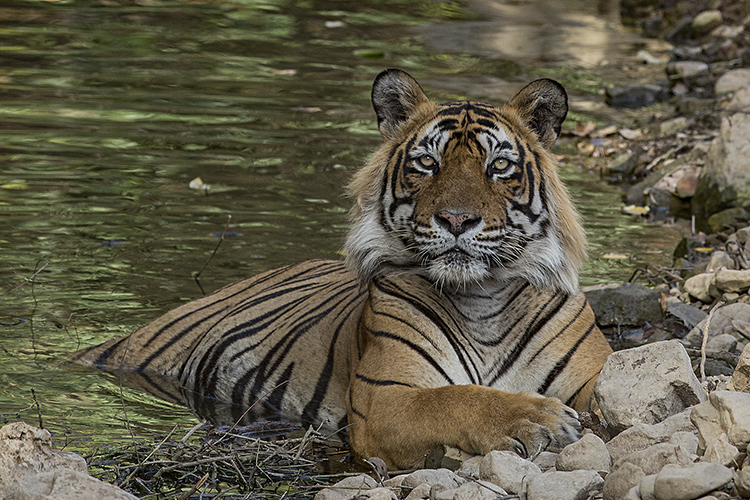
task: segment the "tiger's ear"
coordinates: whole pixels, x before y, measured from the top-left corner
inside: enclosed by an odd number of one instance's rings
[[[377,117],[379,130],[384,138],[389,139],[394,137],[398,129],[422,103],[429,102],[429,100],[415,79],[405,72],[397,69],[387,69],[379,74],[374,81],[371,98]]]
[[[519,92],[507,105],[516,108],[527,125],[538,137],[545,148],[549,149],[557,139],[560,133],[562,124],[568,112],[568,101],[566,92],[560,83],[550,79],[539,79],[530,83]]]

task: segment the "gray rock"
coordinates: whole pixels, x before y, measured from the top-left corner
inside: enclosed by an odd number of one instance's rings
[[[750,466],[744,466],[738,473],[735,479],[735,486],[739,494],[744,498],[750,498]]]
[[[456,472],[461,477],[473,479],[479,479],[480,475],[480,465],[485,456],[478,455],[469,459],[464,461],[461,466]]]
[[[706,399],[706,394],[693,372],[686,350],[678,340],[649,344],[635,348],[616,352],[609,356],[596,382],[594,391],[601,410],[609,426],[617,433],[637,423],[656,424]]]
[[[681,320],[684,325],[690,329],[694,328],[701,321],[707,317],[707,313],[696,307],[680,301],[681,302],[669,303],[667,306],[667,313]]]
[[[611,469],[611,459],[606,445],[599,437],[594,434],[585,434],[579,441],[572,443],[564,448],[559,454],[555,465],[556,471],[568,471],[585,470],[609,472]]]
[[[729,334],[720,334],[713,337],[707,341],[706,350],[716,352],[734,352],[737,345],[737,339],[733,335]]]
[[[599,491],[603,485],[604,481],[598,473],[592,470],[567,471],[555,471],[533,476],[529,479],[526,492],[526,500],[577,500],[591,498],[592,494]]]
[[[556,453],[547,451],[543,451],[538,455],[534,458],[532,462],[538,466],[543,473],[555,466],[559,455]]]
[[[750,324],[750,304],[738,303],[726,305],[716,310],[711,320],[708,336],[709,339],[722,333],[729,333],[735,336],[740,341],[747,342],[750,338],[750,330],[744,326]],[[685,340],[694,346],[699,347],[702,341],[703,330],[706,320],[704,319],[686,335]]]
[[[613,466],[613,472],[622,468],[626,462],[635,465],[647,475],[658,473],[665,465],[678,463],[678,455],[676,452],[676,446],[670,443],[659,443],[644,450],[633,453],[619,460]]]
[[[660,302],[660,295],[644,285],[627,283],[613,287],[589,287],[583,290],[595,313],[597,322],[600,326],[643,326],[646,322],[653,323],[659,323],[663,318]]]
[[[517,455],[504,451],[490,451],[484,458],[480,464],[480,478],[497,485],[512,494],[516,494],[522,491],[522,484],[525,477],[531,478],[533,476],[541,473],[539,467],[527,460],[521,458]]]
[[[690,418],[692,422],[696,427],[698,431],[699,445],[699,451],[705,450],[708,445],[716,440],[724,431],[722,427],[719,413],[709,400],[695,406],[691,409]]]
[[[638,423],[627,429],[610,440],[606,445],[613,463],[635,452],[644,450],[655,444],[666,442],[671,442],[672,436],[683,432],[694,433],[698,431],[690,419],[691,410],[689,409],[672,416],[657,424],[646,424]],[[682,443],[672,443],[676,445]]]
[[[700,462],[688,467],[666,466],[658,473],[654,485],[654,492],[659,500],[690,500],[695,499],[724,485],[733,479],[732,470],[717,464]]]
[[[699,442],[697,435],[693,432],[683,431],[677,431],[669,438],[669,443],[679,447],[689,456],[696,455],[698,450]],[[695,427],[691,423],[691,427]],[[689,411],[683,412],[684,413],[690,412]]]
[[[671,80],[676,81],[680,81],[689,80],[698,77],[707,75],[709,71],[708,63],[696,61],[674,61],[667,64],[667,73]]]
[[[715,391],[709,395],[709,402],[717,409],[722,427],[728,439],[731,444],[740,448],[745,449],[750,442],[750,394],[730,391]]]
[[[316,500],[350,500],[360,495],[365,491],[377,488],[377,482],[365,473],[360,475],[348,477],[336,483],[331,488],[325,488],[317,493],[314,498]]]
[[[618,156],[605,167],[608,174],[609,173],[613,173],[621,175],[624,177],[630,177],[637,166],[638,162],[637,154],[636,156],[633,152],[627,152]]]
[[[398,500],[398,498],[394,491],[389,488],[385,487],[380,487],[362,492],[359,498],[366,498],[372,500]]]
[[[711,287],[715,282],[715,273],[701,273],[687,279],[683,284],[684,290],[689,293],[692,297],[705,303],[709,303],[713,302],[714,298],[711,294]]]
[[[604,482],[602,494],[604,500],[621,500],[628,492],[632,488],[640,484],[641,479],[646,475],[639,467],[631,463],[625,462],[620,468],[608,474]]]
[[[639,485],[635,485],[629,490],[628,491],[623,499],[624,500],[642,500],[642,498],[640,494],[640,487]]]
[[[605,95],[605,101],[609,106],[617,108],[637,108],[649,105],[655,102],[665,100],[669,98],[669,91],[663,87],[656,85],[647,84],[643,85],[620,87],[607,87]]]
[[[705,218],[726,208],[747,206],[750,199],[750,168],[747,168],[747,156],[750,149],[750,114],[740,112],[723,117],[719,136],[712,143],[706,158],[706,163],[699,178],[695,195],[692,201],[693,210],[699,219]]]
[[[736,229],[747,224],[750,219],[750,213],[744,207],[731,207],[726,209],[719,209],[719,211],[709,216],[706,222],[707,228],[710,233],[724,232]]]
[[[715,273],[719,271],[722,267],[728,269],[734,269],[735,267],[734,261],[732,259],[726,252],[720,251],[715,251],[712,253],[706,268],[706,272]]]
[[[715,283],[717,288],[723,292],[744,292],[750,289],[750,270],[741,270],[721,269],[716,274]]]
[[[410,500],[423,499],[430,498],[431,488],[429,484],[424,483],[412,489],[406,496],[404,500]]]
[[[87,474],[68,468],[61,468],[54,471],[26,476],[15,483],[15,491],[9,498],[20,500],[65,500],[69,499],[82,500],[137,500],[135,496],[113,485],[92,477]]]
[[[659,126],[659,132],[660,136],[668,136],[673,135],[687,128],[688,124],[687,118],[683,117],[679,117],[662,122]]]
[[[741,89],[750,87],[750,69],[743,68],[729,71],[720,77],[715,84],[715,92],[718,97],[729,93],[735,92]]]

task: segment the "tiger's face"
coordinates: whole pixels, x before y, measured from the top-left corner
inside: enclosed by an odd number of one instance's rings
[[[423,274],[441,288],[460,289],[494,280],[499,282],[521,277],[540,287],[550,286],[573,294],[577,288],[577,276],[584,251],[582,230],[567,194],[558,177],[548,149],[555,141],[568,108],[563,87],[547,79],[532,83],[503,108],[471,100],[437,105],[428,99],[414,79],[399,70],[388,70],[380,75],[373,86],[373,102],[385,142],[349,185],[358,202],[353,212],[353,226],[347,241],[348,263],[365,280],[390,272]]]

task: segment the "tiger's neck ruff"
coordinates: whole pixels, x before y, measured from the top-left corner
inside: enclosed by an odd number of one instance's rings
[[[567,97],[562,86],[551,80],[536,80],[521,91],[512,101],[500,108],[480,102],[464,101],[438,105],[428,99],[416,81],[401,70],[386,70],[374,82],[372,97],[384,143],[349,185],[356,202],[346,246],[348,267],[367,283],[374,277],[393,273],[422,275],[435,283],[436,288],[447,293],[461,293],[494,288],[520,278],[540,289],[547,288],[570,294],[578,292],[577,278],[585,252],[585,235],[565,188],[560,181],[549,149],[556,139],[567,112]]]

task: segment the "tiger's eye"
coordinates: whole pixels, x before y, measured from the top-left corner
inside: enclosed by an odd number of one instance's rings
[[[429,155],[423,155],[418,158],[418,161],[420,164],[422,166],[429,169],[434,167],[436,162],[434,158]]]
[[[495,159],[488,170],[489,175],[502,175],[511,173],[515,164],[509,160],[505,158],[499,158]]]

